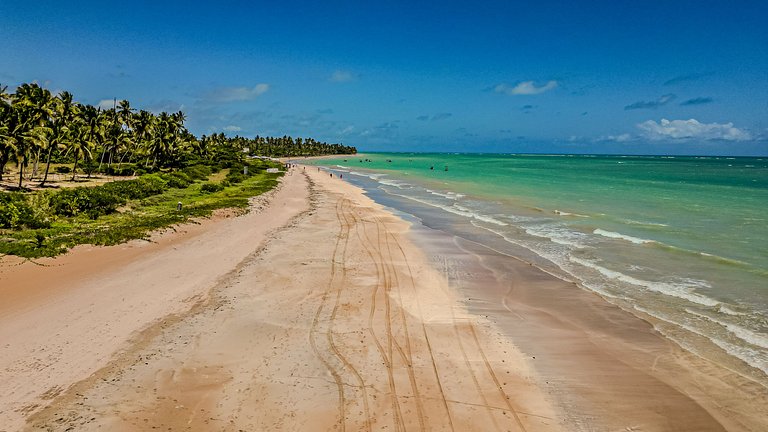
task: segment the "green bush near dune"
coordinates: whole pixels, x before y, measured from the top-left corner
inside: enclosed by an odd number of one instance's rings
[[[225,186],[219,183],[205,183],[201,185],[201,192],[206,193],[214,193],[223,190]]]
[[[48,214],[48,199],[47,194],[40,194],[41,196],[34,197],[15,192],[9,192],[0,194],[0,228],[11,229],[21,229],[26,228],[33,229],[49,227],[51,223]]]
[[[205,166],[194,166],[170,173],[144,175],[136,179],[112,182],[100,186],[65,189],[57,192],[49,190],[28,193],[0,192],[0,253],[32,258],[59,255],[77,244],[111,245],[138,238],[142,238],[150,231],[183,222],[194,217],[205,217],[218,208],[247,208],[250,198],[274,188],[281,174],[265,173],[263,165],[249,166],[247,177],[240,171],[235,174],[237,184],[225,180],[200,183],[199,180],[206,180],[218,169]],[[170,183],[177,185],[188,184],[185,188],[172,187]],[[182,210],[177,210],[178,201],[183,203]]]
[[[190,176],[182,172],[177,171],[170,173],[161,175],[161,178],[166,182],[166,186],[170,188],[183,189],[191,185],[194,181]]]
[[[139,199],[158,194],[163,192],[166,184],[164,180],[156,175],[147,175],[137,179],[108,183],[100,187],[111,193],[126,199]]]
[[[56,216],[76,216],[84,213],[93,220],[100,216],[112,213],[120,206],[125,204],[129,199],[139,199],[162,193],[166,186],[166,182],[158,176],[150,175],[138,179],[108,183],[102,186],[92,187],[81,187],[63,190],[53,195],[50,199],[50,206]]]
[[[125,199],[101,187],[93,187],[91,188],[81,187],[63,190],[53,196],[50,201],[51,207],[56,215],[61,216],[76,216],[81,214],[85,214],[92,219],[96,219],[99,216],[112,213],[121,205],[126,203]]]
[[[207,179],[213,172],[213,168],[205,165],[193,165],[182,169],[181,172],[188,176],[190,178],[196,180],[200,180]]]

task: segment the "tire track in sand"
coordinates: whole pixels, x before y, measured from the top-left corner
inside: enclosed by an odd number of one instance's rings
[[[463,360],[477,392],[482,402],[481,406],[485,407],[488,415],[496,430],[500,430],[498,423],[485,394],[481,386],[477,375],[473,369],[461,336],[462,332],[457,319],[453,308],[450,308],[454,332],[456,336],[456,340],[461,352]],[[452,272],[447,260],[441,262],[443,270],[448,280],[454,279],[458,281],[458,275]]]
[[[340,351],[336,345],[333,336],[333,328],[334,324],[340,304],[341,295],[344,287],[346,274],[346,268],[345,264],[351,229],[352,225],[357,224],[353,214],[349,210],[350,201],[347,199],[340,199],[336,215],[342,228],[339,236],[344,238],[344,245],[342,249],[340,262],[335,252],[332,258],[331,276],[329,284],[329,291],[333,286],[337,286],[334,306],[329,321],[326,336],[328,342],[331,349],[335,355],[355,377],[358,384],[358,388],[361,392],[364,411],[366,430],[371,431],[372,427],[366,385],[360,373]],[[338,282],[334,283],[336,279],[336,263],[341,262],[341,276]],[[352,223],[350,223],[350,217],[351,215]],[[344,208],[346,203],[347,211]]]
[[[320,318],[330,293],[332,280],[323,294],[320,305],[317,309],[309,331],[309,341],[312,349],[315,355],[323,364],[333,378],[337,387],[339,403],[338,412],[339,410],[339,419],[340,429],[342,432],[346,431],[345,413],[345,397],[342,379],[338,372],[322,354],[317,345],[317,336]],[[338,249],[342,239],[341,232],[341,228],[336,241],[333,252],[332,269],[332,276],[334,270],[333,268]],[[338,214],[340,202],[337,205],[337,214]]]
[[[494,383],[494,387],[498,390],[502,399],[514,418],[515,422],[521,431],[525,432],[527,431],[520,418],[518,411],[513,407],[509,397],[504,390],[498,377],[486,355],[478,338],[474,323],[468,322],[466,325],[471,336],[473,343],[481,357],[488,375]],[[454,326],[459,344],[463,355],[464,355],[465,361],[469,362],[464,345],[461,341],[460,330],[454,316]],[[478,390],[481,394],[484,403],[495,425],[496,422],[487,399],[478,384]],[[447,260],[444,264],[444,270],[450,279],[451,276]],[[459,282],[460,279],[458,274],[453,274],[452,278]],[[476,376],[472,370],[473,380]]]
[[[400,303],[399,314],[402,324],[405,341],[405,352],[399,342],[395,338],[394,343],[402,360],[406,364],[408,376],[413,392],[413,399],[416,406],[417,415],[421,430],[427,430],[428,423],[424,413],[423,401],[419,391],[413,366],[413,354],[412,350],[411,339],[408,328],[408,322],[403,305],[402,292],[390,244],[390,239],[396,241],[394,237],[389,231],[384,223],[378,217],[374,217],[377,228],[377,233],[379,249],[378,251],[382,263],[385,263],[389,269],[390,283],[387,292],[387,301],[389,301],[389,295],[394,285]],[[382,243],[386,246],[386,257],[384,257],[384,251]],[[403,261],[407,263],[407,258],[403,254]],[[383,231],[383,243],[380,235]],[[415,283],[411,277],[411,286]],[[394,278],[394,284],[391,283]]]
[[[451,431],[455,431],[451,413],[441,380],[434,354],[428,334],[421,304],[416,287],[415,280],[412,268],[404,250],[402,246],[395,236],[390,233],[393,242],[397,247],[407,268],[411,287],[416,304],[423,337],[430,357],[430,361],[443,406],[444,406]]]
[[[366,223],[364,219],[360,224],[356,225],[356,234],[367,254],[375,265],[377,282],[372,291],[370,308],[368,322],[368,330],[381,356],[387,372],[387,377],[390,390],[390,395],[393,412],[393,420],[396,431],[405,430],[405,427],[398,399],[393,371],[392,358],[392,341],[389,300],[385,304],[385,308],[386,330],[389,350],[385,350],[374,329],[374,321],[376,309],[376,297],[380,291],[379,286],[383,284],[386,285],[386,280],[382,277],[383,269],[380,264],[374,257],[373,249],[366,227]],[[362,227],[363,234],[361,231],[359,227]]]
[[[474,324],[470,323],[469,328],[479,352],[483,360],[489,374],[500,393],[502,398],[509,409],[512,413],[519,428],[524,432],[526,432],[526,429],[523,424],[516,409],[512,405],[497,376],[486,356],[484,351],[482,349],[476,333]]]

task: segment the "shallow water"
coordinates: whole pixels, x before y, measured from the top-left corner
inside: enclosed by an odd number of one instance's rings
[[[495,155],[473,154],[407,154],[375,153],[346,158],[317,160],[310,163],[325,166],[367,190],[374,199],[420,219],[425,225],[480,242],[501,252],[520,256],[565,279],[575,281],[626,309],[662,320],[658,329],[691,350],[707,356],[713,349],[725,351],[734,360],[731,366],[764,383],[768,367],[768,230],[766,211],[768,200],[768,158],[685,157]]]

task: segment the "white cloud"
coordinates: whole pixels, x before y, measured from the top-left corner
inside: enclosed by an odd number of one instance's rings
[[[343,70],[337,70],[332,73],[328,81],[337,82],[347,82],[355,80],[356,76],[352,72]]]
[[[614,135],[602,136],[596,139],[596,141],[604,141],[623,142],[627,142],[631,140],[632,140],[632,136],[627,133],[626,133],[618,135]]]
[[[161,100],[146,107],[145,109],[154,113],[167,112],[171,112],[184,111],[186,107],[184,104],[180,104],[176,102],[169,100]]]
[[[673,120],[661,119],[660,123],[650,120],[644,122],[637,125],[645,134],[647,138],[654,140],[671,139],[679,139],[694,138],[710,140],[744,141],[751,139],[751,135],[747,132],[734,127],[732,123],[718,124],[720,123],[701,123],[695,119],[683,120]]]
[[[270,87],[268,84],[260,83],[251,88],[252,87],[224,87],[216,89],[206,94],[203,98],[217,102],[231,102],[252,100],[268,91]]]
[[[354,131],[355,127],[353,125],[349,125],[339,132],[342,135],[346,135]]]
[[[238,126],[234,125],[229,125],[224,127],[223,126],[223,130],[227,132],[238,132],[242,130],[242,128]]]
[[[525,81],[519,83],[513,87],[504,83],[497,85],[494,89],[495,92],[500,93],[504,93],[508,95],[532,95],[544,93],[557,87],[559,82],[550,79],[545,85],[537,87],[533,81]]]
[[[104,110],[110,109],[114,107],[115,105],[115,100],[113,99],[102,99],[104,100],[100,100],[96,106],[101,109]]]

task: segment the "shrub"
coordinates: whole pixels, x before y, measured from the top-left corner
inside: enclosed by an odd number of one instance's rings
[[[66,174],[71,172],[71,168],[68,166],[58,166],[55,168],[55,172],[59,174]]]
[[[0,200],[0,219],[0,228],[15,228],[18,226],[19,222],[20,211],[14,202],[5,202]]]
[[[231,167],[229,172],[226,177],[226,181],[232,184],[240,183],[258,171],[252,168],[251,164],[236,164]],[[243,175],[244,167],[248,166],[248,173]]]
[[[222,184],[212,183],[204,183],[201,187],[201,192],[206,193],[214,193],[220,191],[224,189],[224,187]]]
[[[180,171],[192,179],[196,180],[200,180],[205,179],[213,173],[210,167],[203,165],[194,165],[185,168]]]
[[[50,206],[50,198],[53,193],[45,191],[47,192],[37,192],[32,194],[26,195],[26,202],[29,210],[23,214],[23,220],[24,226],[35,229],[40,228],[49,228],[51,225],[51,219],[53,216]]]
[[[165,184],[163,180],[155,176],[146,176],[134,180],[118,181],[105,184],[101,188],[119,197],[126,199],[134,199],[145,198],[149,196],[155,195],[163,192]]]
[[[65,216],[75,216],[81,214],[85,214],[94,219],[101,215],[112,213],[116,210],[118,206],[125,204],[126,200],[103,186],[89,188],[81,187],[63,190],[54,195],[51,199],[51,207],[56,215]]]
[[[4,228],[17,229],[26,227],[35,229],[50,227],[48,200],[48,195],[40,192],[28,196],[18,193],[0,193],[0,228]]]
[[[129,163],[128,165],[118,166],[108,166],[102,169],[102,172],[108,175],[117,176],[131,176],[135,171],[135,167]]]
[[[226,182],[227,180],[230,184],[234,184],[241,183],[246,177],[240,173],[236,173],[230,172],[226,177]]]
[[[170,188],[184,189],[195,181],[186,174],[178,171],[173,173],[165,174],[161,175],[162,179],[166,181],[166,186]]]

